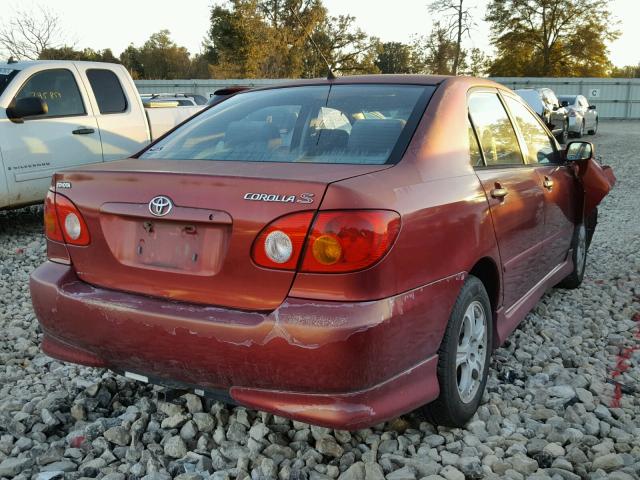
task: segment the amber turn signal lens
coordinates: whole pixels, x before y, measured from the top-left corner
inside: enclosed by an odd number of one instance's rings
[[[339,261],[342,255],[342,248],[338,239],[330,235],[322,235],[313,242],[312,250],[314,258],[321,264],[326,265],[332,265]]]

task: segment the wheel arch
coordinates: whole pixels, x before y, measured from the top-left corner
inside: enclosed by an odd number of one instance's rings
[[[500,305],[501,289],[501,281],[498,267],[495,261],[490,257],[483,257],[477,261],[469,271],[469,275],[473,275],[482,282],[489,297],[492,313],[493,327],[493,331],[497,332],[497,311]],[[496,337],[494,335],[494,342]]]

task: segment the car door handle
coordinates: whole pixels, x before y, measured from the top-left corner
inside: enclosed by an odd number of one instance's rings
[[[505,197],[508,193],[508,190],[504,188],[495,188],[490,191],[492,197],[501,199]]]
[[[554,182],[550,179],[547,177],[546,176],[543,182],[543,185],[546,189],[551,190],[554,184]]]
[[[72,131],[72,134],[77,135],[82,135],[91,134],[95,133],[95,129],[86,127],[81,127]]]

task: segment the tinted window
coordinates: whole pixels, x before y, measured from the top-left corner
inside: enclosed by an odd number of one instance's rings
[[[0,68],[0,94],[2,94],[8,85],[18,72],[18,70],[14,70],[9,68]]]
[[[100,112],[103,114],[124,112],[127,108],[127,103],[126,98],[119,81],[116,75],[111,70],[97,69],[89,69],[86,73],[92,89],[96,98]]]
[[[290,87],[248,92],[236,95],[204,112],[146,151],[141,158],[218,160],[233,161],[379,164],[397,160],[404,150],[434,88],[430,86],[390,85],[347,85]]]
[[[578,104],[579,102],[576,100],[580,98],[579,97],[573,96],[562,95],[557,98],[562,102],[565,101],[570,105]]]
[[[469,112],[478,137],[487,166],[518,164],[522,164],[523,160],[514,130],[507,114],[496,93],[473,93],[469,99]]]
[[[506,102],[519,128],[527,146],[528,154],[528,163],[555,163],[559,160],[555,145],[538,120],[533,114],[518,101],[506,96]]]
[[[484,164],[481,153],[479,144],[474,132],[470,121],[468,120],[469,145],[470,145],[469,151],[470,157],[470,163],[472,167],[476,167],[483,166]]]
[[[69,70],[63,69],[54,69],[39,72],[30,77],[20,90],[16,96],[16,100],[21,98],[32,97],[42,98],[48,104],[48,113],[41,117],[84,115],[85,113],[84,105],[75,79],[73,75]]]

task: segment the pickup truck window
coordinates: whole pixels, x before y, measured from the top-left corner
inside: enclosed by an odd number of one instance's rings
[[[44,100],[48,106],[48,113],[38,118],[85,115],[86,113],[80,92],[74,76],[69,70],[63,69],[51,69],[38,72],[29,78],[22,87],[16,96],[15,100],[28,97],[38,97]]]
[[[18,70],[11,69],[7,68],[0,68],[0,94],[2,94],[7,86],[15,76],[18,72]]]
[[[112,71],[104,69],[89,69],[86,73],[98,105],[101,114],[121,113],[127,110],[127,101],[120,83],[116,75]]]

